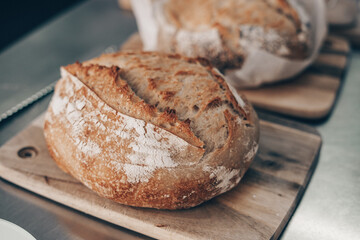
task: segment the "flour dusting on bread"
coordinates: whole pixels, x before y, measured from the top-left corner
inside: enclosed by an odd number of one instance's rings
[[[210,173],[210,178],[215,180],[214,184],[219,191],[219,193],[223,193],[227,191],[237,185],[241,179],[240,171],[242,170],[238,169],[230,169],[223,166],[218,166],[213,168],[208,166],[204,166],[203,170]]]
[[[187,58],[176,55],[140,52],[124,52],[112,54],[107,54],[84,64],[78,63],[61,68],[62,77],[56,86],[55,92],[45,118],[44,132],[50,153],[58,165],[100,195],[128,205],[168,209],[188,208],[199,204],[234,187],[238,183],[250,164],[258,139],[258,121],[255,113],[246,100],[232,94],[221,74],[204,60]]]
[[[172,156],[186,149],[188,145],[185,141],[169,133],[150,124],[137,119],[132,118],[115,111],[104,104],[98,106],[99,109],[94,108],[93,104],[86,99],[84,95],[77,95],[74,101],[75,92],[81,91],[85,91],[94,98],[98,97],[91,92],[75,77],[62,70],[67,96],[63,98],[58,95],[53,96],[55,105],[50,105],[54,115],[64,115],[63,122],[70,131],[70,138],[80,151],[91,157],[97,155],[110,165],[114,165],[119,172],[124,171],[131,183],[146,181],[151,177],[152,172],[159,168],[164,168],[175,167],[179,164],[172,161]],[[122,140],[132,140],[127,146],[129,153],[126,158],[129,165],[118,160],[122,157],[112,153],[118,149],[111,149],[110,144],[114,142],[121,145]],[[106,143],[101,146],[91,139],[98,137],[103,134],[106,134]],[[115,113],[117,121],[112,122],[110,127],[105,127],[106,123],[112,121],[108,117],[107,112]],[[92,123],[99,133],[92,137],[87,137],[83,132],[92,131]],[[85,106],[96,110],[85,114],[83,112]],[[89,158],[85,158],[83,163],[88,164]]]

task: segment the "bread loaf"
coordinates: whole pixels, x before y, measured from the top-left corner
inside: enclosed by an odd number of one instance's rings
[[[220,1],[210,0],[159,0],[151,1],[133,0],[133,7],[145,50],[153,50],[171,53],[179,53],[191,57],[203,57],[208,59],[222,71],[226,69],[239,68],[246,58],[247,52],[251,49],[261,49],[278,56],[291,59],[305,59],[311,52],[311,38],[309,28],[309,19],[304,10],[297,0],[224,0]]]
[[[228,87],[222,75],[205,60],[150,52],[126,52],[107,54],[83,63],[77,63],[61,68],[61,78],[57,84],[45,118],[44,133],[50,154],[60,168],[69,173],[95,192],[102,196],[127,205],[163,209],[177,209],[193,207],[236,186],[248,168],[258,148],[259,129],[256,113],[246,100]]]

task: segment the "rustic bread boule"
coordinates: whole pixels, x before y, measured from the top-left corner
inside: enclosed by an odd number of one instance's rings
[[[57,85],[45,118],[44,132],[50,154],[61,169],[69,173],[100,195],[121,203],[134,206],[164,209],[176,209],[193,207],[234,187],[240,180],[248,168],[257,151],[259,134],[257,115],[247,101],[229,89],[222,75],[205,60],[188,58],[175,55],[150,52],[126,52],[107,54],[83,63],[77,63],[61,68],[61,78]]]
[[[310,55],[312,46],[312,40],[310,34],[309,20],[306,12],[298,0],[224,0],[220,1],[212,0],[156,0],[150,1],[133,0],[133,7],[145,50],[158,51],[170,53],[178,53],[190,57],[203,57],[209,59],[219,70],[240,68],[245,59],[249,49],[261,49],[275,55],[290,59],[304,59]]]

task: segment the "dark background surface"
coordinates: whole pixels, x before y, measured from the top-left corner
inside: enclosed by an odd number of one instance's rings
[[[0,12],[0,27],[1,31],[0,40],[0,52],[24,36],[32,30],[40,26],[69,8],[85,0],[62,0],[58,1],[40,0],[32,0],[34,1],[24,0],[11,1],[1,1]]]

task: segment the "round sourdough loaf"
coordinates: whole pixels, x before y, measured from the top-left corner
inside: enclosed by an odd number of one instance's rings
[[[171,53],[178,53],[190,57],[203,57],[209,59],[211,63],[222,71],[226,69],[236,69],[240,68],[248,52],[257,49],[262,49],[269,53],[289,59],[304,59],[310,55],[311,51],[310,20],[299,0],[224,0],[220,1],[210,0],[159,0],[153,1],[133,0],[133,7],[145,50],[160,51]]]
[[[164,209],[176,209],[193,207],[236,186],[248,168],[258,148],[259,129],[257,115],[249,103],[228,87],[222,75],[205,60],[151,52],[132,52],[128,51],[104,55],[83,63],[77,63],[61,68],[61,78],[57,84],[45,118],[44,132],[50,154],[60,168],[69,173],[95,192],[102,196],[127,205]]]

